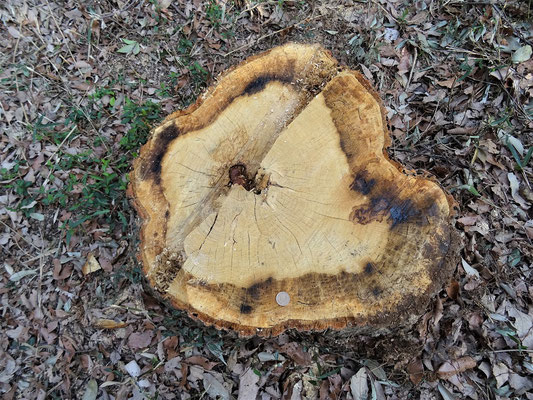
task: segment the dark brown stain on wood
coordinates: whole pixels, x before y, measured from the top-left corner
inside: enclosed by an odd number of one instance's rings
[[[242,95],[252,95],[260,92],[265,89],[266,85],[270,82],[275,81],[288,84],[292,84],[294,80],[294,62],[291,69],[284,71],[286,75],[269,74],[265,74],[258,77],[249,83],[247,85],[243,91]]]
[[[381,254],[378,259],[366,262],[361,273],[341,271],[336,274],[309,273],[297,278],[278,280],[272,277],[256,282],[248,287],[240,288],[228,283],[202,285],[201,289],[206,295],[213,296],[222,304],[228,305],[237,304],[236,312],[242,315],[254,313],[270,312],[273,307],[279,307],[275,302],[275,295],[281,291],[294,293],[290,307],[306,308],[325,303],[334,304],[345,299],[345,291],[350,291],[363,307],[374,307],[380,303],[381,310],[360,320],[365,324],[382,324],[386,326],[392,322],[396,322],[418,311],[427,304],[427,293],[435,289],[433,285],[424,292],[406,294],[400,304],[396,304],[390,296],[395,294],[387,289],[387,284],[398,279],[398,255],[394,252]],[[451,245],[450,228],[440,230],[436,228],[432,243],[424,247],[426,257],[434,261],[434,265],[428,272],[431,279],[437,279],[445,263],[449,261],[448,251]],[[386,248],[394,248],[401,242],[408,254],[419,250],[420,243],[413,241],[405,244],[403,234],[399,231],[390,235]],[[313,326],[313,322],[300,321],[295,325],[309,328]],[[324,329],[327,324],[347,320],[343,317],[320,325]],[[286,326],[295,327],[293,319],[277,327]],[[347,319],[357,325],[359,317],[351,316]],[[191,282],[193,277],[186,273],[182,279]],[[248,328],[246,334],[259,333],[253,328]],[[236,327],[231,323],[225,323],[219,327]],[[269,334],[270,329],[258,331],[261,334]],[[412,277],[404,276],[400,278],[410,281]],[[411,229],[423,229],[415,224]],[[373,272],[369,274],[370,264]],[[375,272],[379,271],[379,278]],[[446,224],[440,226],[446,228]]]
[[[251,313],[253,308],[249,305],[244,303],[242,303],[240,307],[240,313],[245,314],[249,314]]]
[[[374,265],[372,263],[368,262],[365,266],[364,270],[367,275],[369,275],[373,273],[375,268],[374,269]]]
[[[381,194],[371,198],[369,203],[365,206],[352,210],[351,219],[360,224],[365,225],[373,221],[382,221],[386,217],[391,223],[391,230],[402,223],[411,222],[417,223],[422,219],[418,218],[423,213],[411,199],[404,199],[394,196]]]
[[[364,195],[368,195],[372,190],[376,183],[376,180],[368,177],[368,173],[366,171],[362,171],[357,174],[354,179],[350,186],[351,190],[358,192]]]
[[[261,293],[269,289],[273,282],[273,281],[272,277],[269,277],[269,278],[263,281],[259,282],[256,283],[245,289],[245,290],[247,297],[257,300],[261,297]]]
[[[173,124],[171,124],[161,131],[156,138],[153,147],[151,151],[152,155],[149,160],[149,166],[147,177],[152,178],[157,185],[160,185],[162,161],[170,143],[180,135],[179,129]]]
[[[246,165],[242,164],[236,164],[229,168],[229,181],[230,185],[240,185],[244,187],[248,191],[252,190],[254,185],[254,181],[248,177]]]
[[[186,134],[190,132],[203,129],[213,123],[222,112],[239,97],[252,95],[263,91],[270,82],[279,82],[283,84],[297,85],[297,78],[295,70],[295,60],[284,60],[277,66],[279,71],[263,74],[253,79],[243,88],[241,92],[225,97],[216,107],[216,111],[193,120],[183,126],[177,126],[177,121],[174,121],[160,132],[156,138],[153,146],[150,150],[151,156],[147,159],[146,163],[143,167],[144,179],[152,179],[156,185],[160,185],[161,181],[161,166],[167,150],[170,145],[178,136]]]

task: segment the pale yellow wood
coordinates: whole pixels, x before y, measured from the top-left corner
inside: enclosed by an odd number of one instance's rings
[[[408,313],[418,313],[449,273],[449,260],[453,258],[451,223],[452,201],[434,181],[405,174],[383,153],[389,141],[379,99],[359,73],[339,69],[333,58],[319,46],[289,44],[249,60],[221,78],[217,85],[192,109],[171,115],[153,134],[136,163],[132,179],[132,195],[144,221],[140,254],[146,274],[154,286],[177,305],[208,323],[233,328],[242,333],[277,332],[291,326],[303,329],[342,328],[348,324],[384,326],[397,323]],[[280,292],[289,303],[281,305],[275,298]]]

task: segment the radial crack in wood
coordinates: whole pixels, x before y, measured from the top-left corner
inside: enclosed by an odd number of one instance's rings
[[[230,71],[191,108],[171,114],[154,132],[135,163],[130,192],[142,219],[140,257],[151,284],[177,306],[205,322],[247,334],[276,334],[288,328],[313,329],[356,327],[382,328],[399,325],[420,316],[432,295],[449,275],[455,259],[454,233],[452,227],[453,201],[433,180],[403,173],[400,165],[390,160],[384,150],[390,143],[381,100],[361,74],[340,67],[327,51],[315,45],[288,44],[247,60]]]

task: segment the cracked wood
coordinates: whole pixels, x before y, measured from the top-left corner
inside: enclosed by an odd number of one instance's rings
[[[277,333],[289,327],[304,329],[344,328],[348,325],[382,327],[396,324],[422,312],[427,302],[449,274],[455,252],[451,222],[453,200],[432,180],[402,173],[401,166],[389,159],[385,150],[390,143],[380,99],[360,73],[341,68],[328,52],[315,45],[288,44],[250,59],[225,74],[193,107],[170,115],[143,148],[132,175],[132,196],[142,219],[140,258],[149,281],[177,306],[208,323],[237,330],[242,334]],[[282,308],[276,301],[277,294],[286,292],[291,301]]]

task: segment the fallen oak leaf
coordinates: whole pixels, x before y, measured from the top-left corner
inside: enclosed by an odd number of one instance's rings
[[[149,330],[144,332],[140,333],[135,332],[130,335],[128,339],[128,346],[133,349],[136,349],[145,348],[149,346],[151,342],[153,335],[153,331]]]
[[[82,268],[82,271],[83,275],[87,275],[91,273],[95,272],[101,269],[100,265],[96,259],[93,253],[89,253],[88,257],[86,262]]]
[[[296,363],[301,366],[306,366],[311,364],[311,355],[303,350],[300,345],[295,342],[290,342],[292,343],[287,343],[280,347],[279,350],[284,353],[288,356]]]
[[[182,361],[190,365],[198,365],[202,367],[202,368],[206,370],[210,370],[215,366],[219,363],[218,362],[210,361],[206,358],[201,356],[192,356]]]
[[[467,370],[475,368],[477,366],[477,362],[473,358],[469,356],[465,356],[453,361],[447,361],[442,364],[439,368],[437,372],[438,376],[443,379],[448,379],[454,376]]]
[[[420,358],[414,358],[407,366],[407,371],[409,375],[409,377],[412,383],[416,385],[421,382],[422,379],[424,374],[424,367],[422,362]]]

